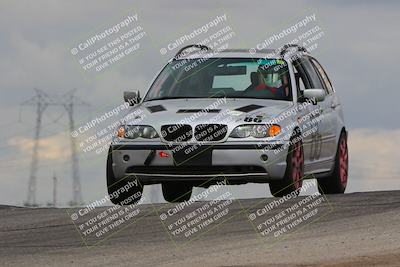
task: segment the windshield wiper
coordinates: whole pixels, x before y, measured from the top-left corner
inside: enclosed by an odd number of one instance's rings
[[[189,98],[187,97],[160,97],[158,98],[153,98],[144,100],[146,101],[161,100],[172,99],[176,99]]]
[[[174,99],[183,99],[198,98],[208,98],[204,96],[205,97],[198,97],[182,96],[176,96],[174,97],[164,97],[156,98],[146,99],[145,101],[163,100]]]

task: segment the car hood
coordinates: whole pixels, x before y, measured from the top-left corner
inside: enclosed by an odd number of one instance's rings
[[[273,118],[277,116],[286,110],[293,106],[293,102],[289,101],[273,100],[249,99],[209,98],[205,99],[178,99],[160,100],[146,101],[132,108],[128,113],[135,114],[135,124],[151,125],[158,128],[165,124],[187,124],[196,125],[203,122],[208,123],[212,122],[219,123],[225,123],[232,126],[236,124],[243,124],[245,117],[256,118],[254,117],[262,118],[263,122]]]

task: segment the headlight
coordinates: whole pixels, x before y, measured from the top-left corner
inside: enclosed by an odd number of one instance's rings
[[[139,137],[145,138],[147,139],[151,139],[159,137],[158,134],[154,128],[150,126],[144,125],[123,125],[125,126],[120,126],[117,133],[119,138],[135,139]]]
[[[251,125],[240,125],[242,126],[237,126],[232,132],[230,135],[230,137],[237,138],[245,138],[251,136],[252,130],[253,130],[253,126]]]
[[[235,138],[245,138],[249,137],[260,138],[273,137],[277,135],[281,132],[281,127],[278,125],[270,125],[272,126],[266,125],[257,124],[253,125],[242,125],[238,126],[234,129],[230,135],[230,137]]]
[[[158,133],[156,131],[153,127],[149,126],[144,126],[142,127],[141,136],[142,138],[151,139],[159,137]]]

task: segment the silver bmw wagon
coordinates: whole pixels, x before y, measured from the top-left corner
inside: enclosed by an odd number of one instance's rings
[[[222,181],[230,185],[249,183],[268,183],[272,196],[279,197],[292,193],[299,194],[304,179],[317,179],[320,192],[326,194],[344,193],[348,178],[348,161],[347,132],[344,122],[342,108],[330,79],[321,64],[302,47],[295,45],[286,45],[276,50],[253,51],[238,49],[215,51],[203,45],[190,45],[181,49],[158,74],[143,98],[136,92],[124,92],[124,98],[131,106],[124,124],[119,126],[109,150],[107,161],[107,182],[110,199],[115,204],[123,205],[139,202],[145,185],[161,183],[164,199],[169,202],[180,202],[190,200],[193,186],[205,188]]]

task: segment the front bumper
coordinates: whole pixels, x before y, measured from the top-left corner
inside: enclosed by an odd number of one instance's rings
[[[133,143],[126,143],[114,144],[111,146],[114,175],[116,179],[120,179],[128,177],[134,177],[139,179],[143,185],[168,181],[184,180],[189,181],[206,181],[212,179],[220,180],[226,178],[230,183],[259,182],[266,182],[273,180],[281,179],[284,175],[286,168],[287,144],[283,143],[266,143],[262,144],[248,143],[229,143],[227,142],[210,145],[202,145],[200,150],[184,159],[178,156],[178,150],[182,149],[179,145],[171,146],[161,143],[157,144]]]

